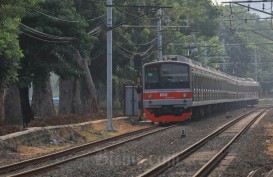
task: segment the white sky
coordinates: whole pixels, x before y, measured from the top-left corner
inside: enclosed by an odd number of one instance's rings
[[[221,4],[221,2],[230,2],[234,0],[210,0],[214,3],[216,2],[220,5],[228,5],[226,4]],[[268,17],[270,16],[264,13],[262,13],[255,11],[250,11],[262,17]],[[262,5],[257,4],[259,5],[256,4],[258,3],[254,3],[249,6],[256,8],[257,9],[263,10],[262,9]],[[266,13],[267,12],[270,12],[271,11],[270,8],[270,3],[268,2],[269,3],[265,3],[266,10],[265,8]],[[261,0],[261,2],[262,4],[262,0]]]
[[[213,3],[218,2],[219,6],[221,3],[222,2],[227,2],[231,0],[211,0]]]

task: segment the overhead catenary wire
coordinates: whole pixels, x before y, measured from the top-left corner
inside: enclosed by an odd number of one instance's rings
[[[139,54],[141,56],[145,55],[147,53],[157,45],[151,45],[146,51],[142,52],[134,52],[124,48],[124,47],[121,46],[114,42],[113,41],[113,45],[116,46],[114,47],[124,54],[124,57],[126,54],[126,57],[130,57],[128,58],[135,56],[133,55]],[[128,52],[126,53],[123,52]]]
[[[20,31],[20,32],[30,37],[41,41],[53,43],[67,43],[72,41],[58,41],[48,40],[33,36],[21,30]]]
[[[144,43],[138,43],[135,45],[143,46],[153,43],[157,38],[156,36],[155,39],[154,37],[151,41]]]
[[[270,39],[266,36],[262,34],[257,32],[254,30],[248,30],[251,32],[257,35],[261,36],[266,39],[272,41],[273,41],[273,39]],[[242,19],[237,15],[236,14],[237,18]],[[256,54],[255,56],[255,60],[257,61]],[[258,66],[256,64],[255,68],[257,69]],[[264,48],[263,46],[262,48],[266,50],[265,46]],[[261,64],[261,61],[258,63]],[[257,79],[257,75],[256,76],[256,81]],[[257,71],[255,72],[257,73]]]
[[[254,30],[249,29],[248,31],[249,31],[264,38],[268,40],[273,41],[273,39],[271,39],[266,36],[262,34],[257,32]],[[237,15],[236,14],[237,18],[239,18],[239,19],[241,18]],[[264,49],[266,49],[265,47]]]
[[[98,58],[102,55],[102,51],[100,50],[99,50],[94,57],[90,58],[90,61],[92,61]]]
[[[103,30],[101,26],[97,26],[89,32],[87,33],[90,35],[98,34],[99,33]]]
[[[81,21],[77,20],[67,20],[58,18],[51,15],[49,15],[40,11],[36,10],[33,10],[36,12],[52,19],[59,21],[70,23],[78,23]],[[105,14],[100,16],[99,16],[92,19],[86,19],[86,21],[94,21],[99,19],[105,16]]]
[[[257,32],[253,30],[250,30],[251,32],[264,38],[268,40],[273,41],[273,39],[269,38],[269,37]]]
[[[76,38],[72,37],[66,37],[56,36],[44,33],[34,29],[22,23],[20,25],[23,30],[26,30],[21,33],[23,33],[30,37],[43,41],[47,42],[64,43],[76,40]],[[65,20],[51,16],[42,12],[38,11],[35,11],[50,18],[61,21],[70,22],[77,22],[79,21],[75,21]],[[130,19],[123,23],[122,23],[116,27],[118,27],[125,23],[132,21],[137,18],[139,18],[152,12],[156,10],[152,10],[148,12],[138,16],[136,16],[132,19]],[[124,51],[131,54],[136,54],[136,52],[133,52],[126,49],[121,46],[117,45],[116,44],[116,48],[119,49],[120,52],[124,52],[122,53],[125,54]],[[95,28],[88,33],[88,34],[92,35],[100,33],[103,29],[100,27],[95,27]],[[148,52],[153,48],[153,46],[149,48],[144,52],[138,52],[137,54],[145,55]],[[147,43],[147,46],[150,42],[151,43],[156,39],[153,39],[153,40]],[[94,20],[100,18],[104,16],[104,15],[101,16],[94,19]],[[127,54],[126,54],[126,56],[132,56]],[[33,36],[36,35],[38,36]]]
[[[155,53],[155,51],[151,51],[148,55],[142,58],[142,61],[144,61],[150,57],[151,55]]]
[[[57,40],[75,40],[76,38],[65,37],[55,36],[44,33],[41,32],[34,29],[23,24],[21,24],[22,27],[26,29],[30,32],[34,34],[36,34],[40,36],[53,39],[53,38]],[[124,24],[132,21],[136,19],[146,15],[156,10],[157,9],[154,9],[146,13],[144,13],[138,16],[136,16],[133,18],[121,23],[115,27],[112,27],[112,29],[114,29],[118,27],[123,25]],[[70,22],[79,22],[77,21],[73,21],[65,20],[55,17],[52,16],[44,13],[37,10],[35,10],[35,11],[48,17],[56,20]],[[99,27],[95,27],[94,29],[87,33],[91,35],[92,35],[100,33],[102,30],[106,30]],[[94,19],[94,20],[102,17],[106,15],[103,15],[95,18]],[[36,37],[37,39],[39,38],[37,37]],[[92,18],[91,20],[93,20]],[[47,41],[46,39],[45,41]]]
[[[114,49],[115,48],[117,52],[126,58],[131,58],[134,56],[126,53],[123,52],[125,51],[122,51],[114,42],[113,44]]]
[[[113,43],[114,48],[118,50],[116,51],[121,54],[123,56],[129,58],[131,58],[137,54],[141,55],[139,56],[144,56],[148,54],[146,53],[148,53],[157,46],[155,44],[150,46],[146,51],[142,52],[134,52],[126,50],[127,51],[123,51],[124,49],[124,48],[120,46],[115,43]],[[129,52],[129,54],[128,54],[124,52]]]
[[[133,17],[137,17],[137,15],[132,14],[126,11],[121,9],[122,8],[116,7],[114,8],[116,9],[120,12],[124,13]]]
[[[120,8],[116,6],[115,7],[116,9],[121,12],[131,16],[135,18],[140,18],[140,16],[135,15],[128,12],[124,10],[123,10]],[[147,45],[151,43],[155,40],[157,39],[155,37],[153,40],[148,42],[144,44],[135,44],[138,45]],[[124,37],[125,36],[121,34],[120,36]],[[118,31],[120,34],[120,31],[119,30],[115,30]],[[129,41],[129,39],[125,38],[125,39]]]
[[[144,46],[150,44],[156,40],[157,38],[158,37],[154,37],[152,40],[145,43],[139,44],[136,43],[136,45],[143,45]],[[129,42],[131,42],[131,40],[125,37],[124,33],[123,35],[122,32],[120,30],[116,30],[119,34],[119,35],[125,39]]]
[[[76,40],[76,38],[74,37],[64,37],[52,35],[41,32],[35,29],[24,24],[20,22],[19,25],[22,29],[27,31],[33,34],[37,35],[41,37],[44,37],[48,39],[56,40],[71,41]]]
[[[108,30],[112,30],[117,28],[123,25],[135,20],[146,15],[155,11],[159,9],[160,8],[156,8],[156,9],[151,10],[147,12],[137,16],[123,22],[122,22],[115,26],[110,29],[106,29]]]

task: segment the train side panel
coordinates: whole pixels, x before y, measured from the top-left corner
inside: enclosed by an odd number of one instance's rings
[[[231,104],[241,106],[250,104],[251,105],[257,104],[258,102],[259,83],[249,78],[241,78],[235,77],[209,67],[204,67],[199,63],[181,56],[169,56],[173,60],[160,61],[151,63],[144,65],[143,74],[143,104],[146,117],[154,122],[164,122],[183,121],[189,119],[192,115],[203,116]]]

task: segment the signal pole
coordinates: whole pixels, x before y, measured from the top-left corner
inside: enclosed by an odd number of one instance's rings
[[[114,131],[115,129],[112,122],[112,0],[107,0],[107,125],[106,130],[109,131]]]

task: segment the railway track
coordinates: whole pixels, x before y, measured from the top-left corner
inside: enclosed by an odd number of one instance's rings
[[[57,152],[34,158],[26,160],[16,163],[0,167],[0,176],[4,175],[5,176],[28,176],[36,174],[65,163],[84,157],[93,155],[110,150],[128,142],[140,139],[140,138],[166,130],[178,125],[172,125],[165,127],[151,127],[143,129],[113,137],[93,142],[90,142],[82,145],[67,149]],[[112,144],[101,147],[94,150],[89,150],[89,149],[108,143],[108,145],[110,141]],[[81,153],[80,155],[75,154],[83,150],[88,150],[88,152]],[[74,154],[72,157],[65,158],[65,156],[71,156],[71,154]]]
[[[243,115],[224,125],[218,129],[186,149],[170,157],[164,161],[156,165],[142,174],[138,175],[138,177],[158,176],[162,174],[162,176],[189,176],[200,177],[207,176],[212,170],[227,154],[230,147],[243,133],[247,131],[254,122],[262,115],[266,112],[267,108],[257,109]],[[227,143],[222,146],[223,148],[216,153],[213,157],[209,159],[207,157],[204,159],[208,159],[204,165],[204,161],[200,156],[196,155],[195,159],[201,159],[196,164],[203,164],[199,169],[191,169],[187,168],[188,172],[183,172],[181,171],[185,165],[187,159],[194,158],[194,154],[200,151],[204,146],[218,137],[220,139],[226,136],[232,136],[231,140]],[[173,175],[176,170],[180,170],[179,174]],[[185,161],[184,165],[178,165]],[[175,168],[173,169],[168,171],[169,168]],[[217,143],[222,144],[218,142],[211,143],[213,144]],[[234,135],[236,131],[236,135]],[[208,153],[211,154],[211,152]]]
[[[256,170],[254,170],[249,173],[247,177],[256,177],[260,176],[267,177],[273,177],[273,170],[268,171],[268,170],[263,167],[260,168]]]

